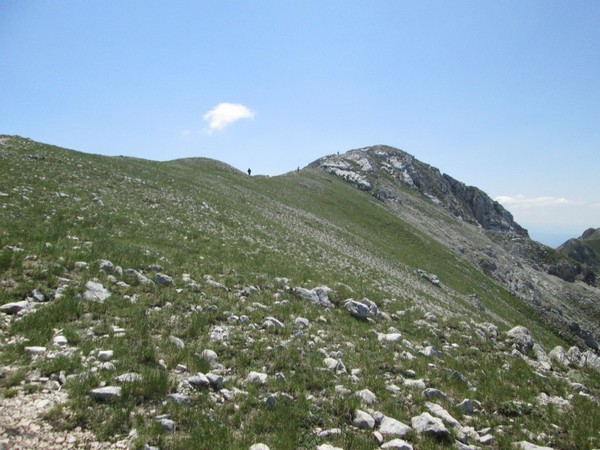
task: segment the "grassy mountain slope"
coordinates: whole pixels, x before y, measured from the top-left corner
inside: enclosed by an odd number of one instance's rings
[[[514,411],[516,400],[534,404],[539,393],[565,397],[572,391],[571,381],[582,382],[596,396],[600,387],[592,369],[553,367],[556,377],[538,376],[527,358],[513,357],[503,332],[516,325],[525,325],[545,349],[567,344],[543,325],[529,307],[477,267],[412,222],[400,218],[373,197],[316,168],[277,177],[250,177],[221,163],[199,158],[160,163],[130,158],[89,155],[4,135],[0,142],[0,306],[43,295],[44,302],[28,302],[29,311],[2,316],[2,393],[5,400],[42,393],[55,380],[69,393],[69,400],[44,414],[55,430],[91,429],[99,440],[128,439],[134,447],[148,444],[166,448],[245,448],[262,441],[274,448],[315,448],[326,441],[344,448],[374,448],[372,433],[351,426],[356,409],[366,407],[350,392],[369,388],[379,399],[374,409],[407,423],[426,408],[425,398],[401,381],[412,375],[449,395],[438,402],[474,429],[493,427],[496,447],[509,449],[513,442],[544,432],[563,448],[587,448],[600,427],[597,403],[588,396],[574,396],[569,407],[578,414],[566,414],[553,406]],[[358,321],[342,306],[346,298],[373,300],[386,315]],[[115,385],[115,376],[133,372],[142,377],[122,384],[121,396],[109,402],[97,402],[89,390],[104,385]],[[300,298],[302,290],[328,285],[333,306],[325,308]],[[188,378],[198,372],[223,376],[223,385],[191,390]],[[459,433],[441,441],[412,433],[408,437],[418,449],[450,446]],[[103,302],[85,301],[86,283],[92,279],[99,282],[112,294]],[[480,415],[467,415],[455,405],[466,396],[479,400]],[[431,210],[432,222],[458,227],[454,219]],[[252,371],[269,375],[265,384],[246,381]],[[445,353],[434,360],[420,352],[432,345]],[[437,287],[415,272],[421,269],[440,278]],[[173,392],[187,395],[187,405],[168,399]],[[405,341],[386,341],[383,334],[400,332]],[[113,360],[101,361],[99,350],[113,350]],[[328,371],[325,356],[344,363]],[[501,333],[489,332],[483,322],[497,323]],[[108,260],[123,270],[102,268],[100,260]],[[326,438],[318,436],[317,430],[340,429]],[[166,429],[163,415],[176,424],[174,433]],[[298,317],[309,319],[307,329],[293,323]],[[167,274],[174,282],[159,283],[157,273]],[[204,351],[211,349],[218,355],[218,362],[211,361]],[[32,345],[46,348],[40,355],[30,353]],[[67,344],[54,345],[57,335],[66,338]],[[388,388],[400,383],[399,391]]]

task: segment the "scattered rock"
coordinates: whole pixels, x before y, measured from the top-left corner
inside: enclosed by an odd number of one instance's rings
[[[426,388],[422,393],[423,397],[427,400],[436,399],[434,398],[444,399],[448,396],[444,393],[438,389],[434,388]]]
[[[255,444],[250,447],[249,450],[270,450],[268,446],[262,443],[257,443],[259,444]]]
[[[128,372],[130,373],[125,373],[116,377],[115,380],[121,383],[141,382],[143,381],[143,377],[139,374],[134,372]]]
[[[353,425],[361,429],[373,429],[375,425],[375,419],[368,413],[364,411],[360,410],[355,410],[353,421]]]
[[[405,424],[393,418],[389,417],[384,417],[382,421],[378,431],[382,434],[384,438],[393,437],[405,438],[412,430],[412,428]]]
[[[212,350],[208,349],[202,350],[201,357],[210,363],[211,367],[213,367],[218,364],[218,356],[216,352]]]
[[[10,315],[14,315],[19,313],[22,311],[27,311],[30,307],[30,303],[26,299],[22,301],[14,302],[4,304],[4,305],[0,306],[0,311]]]
[[[392,440],[381,445],[380,448],[386,450],[413,450],[413,448],[411,444],[399,438],[396,438]]]
[[[299,287],[293,289],[294,294],[299,297],[312,303],[325,307],[332,307],[334,306],[329,297],[333,290],[326,286],[319,286],[321,287],[316,287],[311,290]]]
[[[112,359],[114,354],[115,353],[111,350],[100,350],[98,353],[98,359],[101,361],[108,361]]]
[[[66,337],[62,335],[58,335],[58,336],[53,337],[53,344],[58,347],[63,347],[68,345],[68,341]]]
[[[113,273],[115,269],[115,268],[112,262],[108,260],[107,260],[102,259],[97,261],[100,270],[106,273]]]
[[[110,297],[111,293],[106,289],[103,286],[98,280],[89,280],[85,286],[86,291],[84,292],[83,297],[85,300],[97,302],[102,303]]]
[[[517,448],[521,450],[553,450],[553,448],[544,446],[539,446],[526,441],[521,441],[517,443],[516,444]]]
[[[435,286],[440,287],[440,282],[439,278],[435,275],[429,273],[419,268],[416,272],[423,278],[430,282],[431,283]]]
[[[45,353],[47,349],[45,348],[47,347],[39,346],[29,346],[24,348],[24,352],[34,355],[41,355]]]
[[[166,418],[157,418],[157,420],[162,426],[165,431],[169,433],[173,433],[175,430],[175,423],[173,420]]]
[[[94,398],[101,401],[107,401],[121,396],[121,387],[115,386],[108,386],[104,387],[98,388],[90,390],[90,395]]]
[[[185,344],[183,340],[175,336],[169,336],[169,342],[170,342],[176,346],[179,350],[184,350],[185,348]]]
[[[567,353],[562,346],[556,346],[548,355],[551,360],[558,363],[562,365],[567,365],[569,364],[569,360],[567,354]]]
[[[298,328],[308,328],[310,327],[310,323],[308,319],[300,317],[298,317],[294,319],[294,326]]]
[[[195,387],[206,387],[210,386],[210,381],[206,375],[202,373],[199,372],[194,375],[188,378],[187,377],[187,382],[191,385]]]
[[[534,343],[533,337],[528,329],[522,326],[516,326],[507,332],[507,336],[517,350],[524,355],[528,355],[531,350],[532,350]]]
[[[464,413],[468,415],[472,415],[474,413],[475,409],[473,404],[470,399],[465,399],[456,406],[461,409]]]
[[[246,382],[251,383],[264,384],[262,385],[266,384],[268,378],[267,374],[254,371],[251,371],[246,378]]]
[[[321,444],[323,445],[319,445],[316,450],[343,450],[343,449],[339,447],[335,447],[329,444]]]
[[[443,353],[434,346],[428,346],[419,352],[425,356],[430,357],[434,357],[441,358],[443,357]]]
[[[364,390],[358,391],[354,394],[357,396],[361,399],[361,402],[367,405],[372,405],[376,403],[377,399],[375,395],[371,391],[367,389],[362,389]]]
[[[429,402],[426,402],[426,406],[430,413],[435,416],[441,419],[449,426],[455,429],[460,429],[462,428],[459,422],[451,415],[444,408],[437,404]]]
[[[187,396],[182,394],[176,393],[172,393],[167,396],[167,399],[169,399],[179,404],[186,405],[190,403],[190,398]]]
[[[442,440],[447,440],[451,435],[444,425],[441,419],[433,417],[429,413],[425,412],[420,415],[412,418],[411,421],[412,428],[419,434],[430,436]]]
[[[160,273],[160,272],[155,274],[154,281],[158,284],[164,286],[174,286],[175,284],[172,277],[169,276],[163,273]]]

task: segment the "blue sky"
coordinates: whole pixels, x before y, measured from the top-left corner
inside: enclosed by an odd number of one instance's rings
[[[0,1],[0,133],[15,134],[85,152],[166,160],[192,156],[215,158],[245,171],[250,166],[255,174],[277,175],[302,167],[323,155],[375,144],[393,145],[500,200],[535,239],[554,246],[590,227],[600,226],[600,1],[295,1],[36,1],[4,0]]]

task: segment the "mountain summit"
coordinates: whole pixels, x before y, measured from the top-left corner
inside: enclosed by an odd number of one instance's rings
[[[402,187],[406,187],[427,197],[434,203],[440,205],[458,218],[482,226],[485,230],[513,233],[519,236],[528,237],[527,231],[514,221],[512,214],[482,191],[476,187],[468,186],[446,174],[442,174],[438,169],[418,160],[413,156],[399,149],[383,145],[378,145],[349,151],[343,154],[325,156],[310,164],[311,168],[320,167],[326,171],[354,184],[360,189],[371,192],[376,198],[402,202]]]

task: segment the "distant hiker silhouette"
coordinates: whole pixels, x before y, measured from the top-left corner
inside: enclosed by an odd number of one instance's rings
[[[249,176],[251,176],[251,170],[249,167],[247,171]]]

